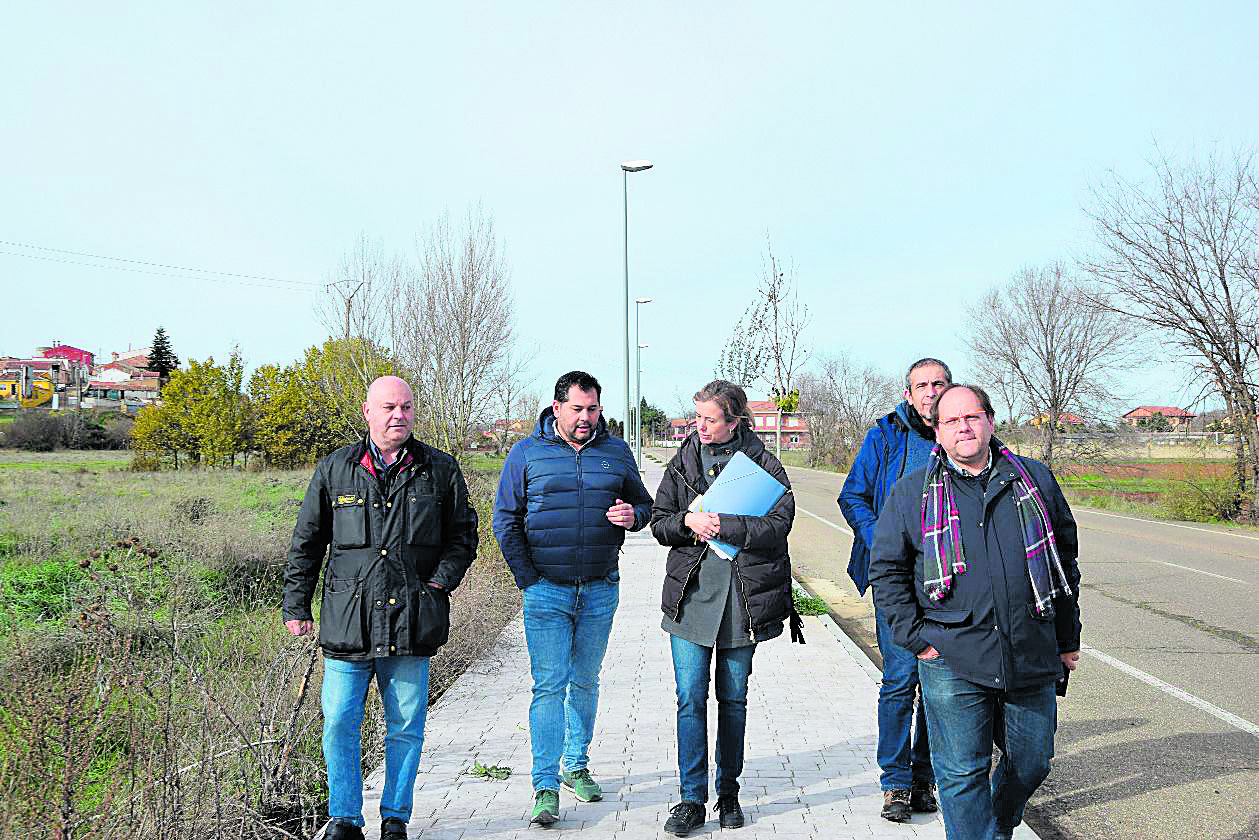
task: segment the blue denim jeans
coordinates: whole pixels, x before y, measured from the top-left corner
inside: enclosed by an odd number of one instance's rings
[[[677,734],[681,800],[705,804],[708,800],[708,766],[707,701],[714,649],[670,635],[677,696]],[[715,758],[717,768],[715,785],[717,796],[737,795],[743,766],[748,682],[751,672],[755,645],[729,649],[716,648],[715,665],[718,717]]]
[[[385,758],[386,773],[380,808],[382,817],[397,817],[408,823],[411,815],[415,780],[422,748],[428,698],[429,657],[394,656],[365,661],[347,661],[325,657],[321,700],[324,717],[323,749],[328,772],[330,818],[361,826],[365,824],[362,814],[361,730],[367,689],[374,674],[386,717]]]
[[[1022,819],[1025,804],[1049,773],[1054,747],[1057,708],[1054,684],[1007,691],[979,685],[956,676],[942,658],[918,664],[931,740],[933,760],[947,840],[986,840],[1008,838]],[[990,778],[993,743],[1002,749],[1002,757]]]
[[[930,784],[934,782],[924,704],[920,702],[915,713],[915,697],[919,684],[917,658],[913,653],[895,643],[883,611],[876,609],[876,636],[883,662],[883,669],[877,711],[878,732],[877,761],[882,771],[880,779],[881,790],[908,789],[915,783]]]
[[[559,790],[561,759],[564,769],[571,772],[588,767],[587,751],[593,736],[599,689],[599,676],[619,598],[619,572],[614,572],[606,578],[578,584],[554,583],[543,578],[527,587],[523,594],[525,629],[533,682],[529,719],[533,766],[532,781],[534,790]]]

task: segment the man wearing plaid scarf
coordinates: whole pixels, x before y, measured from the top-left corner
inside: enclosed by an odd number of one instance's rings
[[[1076,525],[1053,474],[1040,462],[1014,455],[993,437],[993,407],[982,387],[953,384],[938,395],[930,412],[937,443],[926,465],[898,480],[875,528],[870,575],[876,608],[886,614],[895,642],[916,654],[939,796],[948,840],[1006,840],[1021,820],[1026,801],[1048,775],[1056,727],[1056,684],[1064,690],[1066,674],[1078,665],[1080,642]],[[1002,757],[990,779],[993,743],[1001,748]]]

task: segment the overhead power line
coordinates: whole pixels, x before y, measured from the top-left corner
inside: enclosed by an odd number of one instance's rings
[[[0,254],[100,269],[117,270],[189,280],[206,280],[214,282],[296,291],[311,291],[322,288],[323,284],[241,273],[227,272],[167,264],[137,259],[116,257],[5,240],[0,240],[0,245],[49,253],[75,256],[115,263],[123,263],[150,268],[133,268],[120,265],[105,265],[18,251],[0,251]],[[153,269],[166,269],[161,272]]]

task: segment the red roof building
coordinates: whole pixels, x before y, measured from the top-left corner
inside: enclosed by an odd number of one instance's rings
[[[1141,421],[1150,419],[1157,415],[1162,415],[1174,429],[1186,428],[1196,415],[1174,406],[1162,406],[1142,405],[1122,415],[1121,421],[1135,428],[1140,426]]]

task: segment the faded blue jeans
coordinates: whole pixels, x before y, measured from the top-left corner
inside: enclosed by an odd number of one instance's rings
[[[561,762],[568,773],[588,767],[587,751],[593,736],[599,692],[599,676],[619,598],[619,572],[613,572],[606,578],[575,584],[554,583],[543,578],[524,589],[523,596],[525,629],[533,682],[529,719],[533,766],[532,781],[534,790],[559,790]]]
[[[393,656],[364,661],[348,661],[325,657],[321,700],[324,717],[323,749],[328,771],[330,819],[365,826],[362,814],[361,730],[366,694],[371,678],[375,675],[386,718],[385,757],[386,772],[380,807],[381,817],[397,817],[406,822],[410,820],[415,782],[422,748],[428,698],[429,657]]]
[[[915,697],[919,684],[917,657],[907,649],[895,644],[883,611],[876,609],[876,633],[883,664],[877,711],[878,737],[876,759],[881,769],[880,785],[882,790],[909,789],[915,783],[931,785],[934,781],[924,703],[920,702],[915,714]]]
[[[956,676],[942,658],[918,663],[931,741],[932,755],[947,840],[1002,840],[1009,837],[1021,820],[1026,802],[1048,775],[1054,750],[1057,705],[1054,683],[1008,691],[983,686]],[[1001,749],[1003,756],[990,776],[993,743]]]
[[[716,769],[715,785],[717,796],[737,795],[744,761],[744,742],[748,684],[756,645],[724,649],[706,647],[670,634],[671,649],[676,682],[678,755],[681,800],[704,804],[708,801],[708,762],[707,705],[711,672],[715,669],[718,710],[715,757]]]

